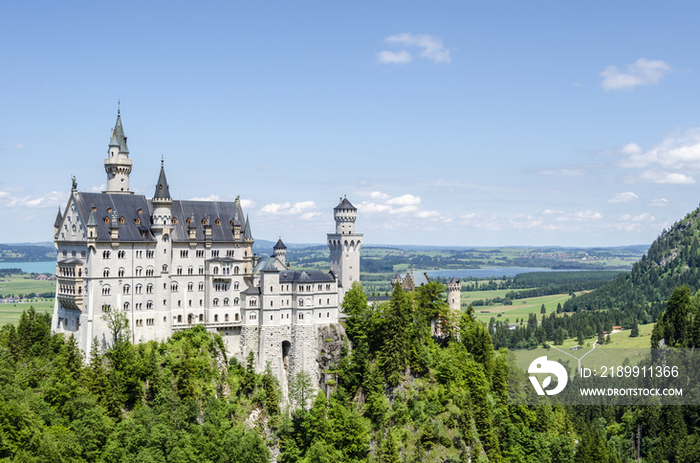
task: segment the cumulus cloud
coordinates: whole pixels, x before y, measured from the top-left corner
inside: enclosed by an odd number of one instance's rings
[[[421,218],[435,218],[440,216],[440,213],[437,211],[430,211],[424,210],[426,211],[420,211],[415,214],[416,217]]]
[[[655,199],[650,202],[649,205],[650,206],[660,207],[661,206],[665,206],[668,204],[668,200],[663,198],[658,198],[660,199]]]
[[[389,195],[378,191],[374,191],[369,194],[370,198],[377,200],[384,200],[389,199],[392,197]]]
[[[449,50],[445,48],[441,39],[432,35],[426,34],[399,33],[386,38],[384,42],[394,45],[402,45],[406,47],[417,47],[421,49],[418,53],[418,57],[427,59],[437,63],[450,63],[451,59]],[[406,64],[412,61],[413,55],[406,50],[401,50],[397,52],[383,51],[376,54],[378,62],[383,63]]]
[[[406,64],[411,62],[413,58],[412,54],[405,50],[402,50],[397,52],[385,51],[378,52],[376,55],[378,63]]]
[[[244,208],[251,208],[255,206],[255,202],[253,200],[247,199],[240,199],[241,206]]]
[[[418,205],[421,201],[420,197],[414,196],[410,194],[406,194],[401,196],[393,198],[387,200],[386,203],[390,205],[399,205],[403,206],[412,205]]]
[[[544,211],[543,210],[542,215],[558,215],[563,214],[566,212],[562,210],[556,210],[548,209]]]
[[[630,155],[639,153],[643,150],[642,149],[638,144],[634,143],[629,143],[621,149],[621,153]]]
[[[316,204],[312,201],[301,201],[293,204],[289,202],[281,203],[271,203],[264,206],[261,210],[263,212],[274,215],[298,215],[303,219],[310,219],[320,214],[320,212],[312,210],[316,208]]]
[[[604,215],[598,212],[589,210],[585,211],[581,211],[574,213],[566,213],[562,215],[555,220],[559,221],[585,221],[598,220],[603,219]]]
[[[607,201],[609,203],[628,203],[634,200],[638,199],[638,196],[632,192],[625,192],[623,193],[619,193],[617,194],[612,198]]]
[[[605,68],[599,75],[604,78],[602,85],[606,91],[613,90],[630,90],[639,85],[654,85],[658,84],[663,76],[671,70],[671,66],[660,60],[649,60],[642,58],[633,63],[625,65],[626,72],[622,72],[617,66],[611,65]]]
[[[368,195],[370,199],[357,204],[357,209],[365,213],[375,213],[399,215],[403,215],[411,213],[420,213],[419,208],[421,201],[420,197],[409,194],[405,194],[400,196],[394,197],[379,191],[373,191]]]
[[[625,231],[639,231],[653,229],[659,229],[663,226],[657,222],[656,218],[649,213],[643,213],[637,216],[633,216],[629,214],[625,214],[619,217],[616,223],[609,225],[610,228]]]

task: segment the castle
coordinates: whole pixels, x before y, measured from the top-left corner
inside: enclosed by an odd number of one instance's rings
[[[112,343],[108,320],[117,310],[127,318],[132,343],[166,339],[176,332],[200,323],[209,331],[221,333],[229,355],[244,361],[252,351],[257,371],[263,371],[268,364],[286,392],[288,379],[301,371],[309,372],[316,385],[320,381],[317,354],[322,329],[336,324],[343,315],[340,306],[345,293],[360,276],[360,253],[364,236],[355,232],[356,208],[344,197],[334,209],[336,229],[326,237],[331,252],[330,273],[314,270],[290,270],[285,260],[286,248],[280,239],[274,247],[273,256],[259,259],[253,252],[254,241],[249,219],[244,213],[240,202],[172,200],[163,162],[152,198],[133,194],[128,187],[132,165],[119,111],[104,164],[107,175],[107,189],[101,193],[79,192],[74,178],[71,193],[63,214],[59,210],[54,226],[54,242],[58,252],[56,273],[57,281],[52,326],[55,333],[73,334],[83,352],[89,352],[94,337],[104,349]]]

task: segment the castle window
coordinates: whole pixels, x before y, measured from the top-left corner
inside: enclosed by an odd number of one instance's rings
[[[135,294],[141,294],[142,292],[142,286],[141,284],[137,284],[135,288]]]
[[[239,274],[239,267],[237,266],[235,267],[234,268],[234,274]]]
[[[182,315],[178,315],[177,318],[177,323],[182,323]]]
[[[328,297],[327,301],[327,305],[330,305],[330,300]]]
[[[235,321],[239,321],[239,314],[235,314]],[[226,315],[227,317],[229,316],[227,315]],[[228,319],[227,320],[228,322]]]
[[[125,270],[122,268],[121,267],[118,271],[118,275],[119,277],[123,277],[125,273]]]
[[[177,292],[178,290],[178,284],[179,283],[175,282],[171,284],[171,291],[173,292]]]
[[[196,250],[196,257],[199,258],[203,258],[204,256],[204,250]]]
[[[270,307],[273,307],[273,301],[270,301]]]
[[[141,276],[142,274],[142,269],[141,267],[137,267],[135,271],[136,275],[137,276]]]
[[[106,285],[102,287],[102,295],[105,296],[110,295],[111,293],[111,287]]]
[[[188,267],[188,275],[193,275],[193,267],[189,266],[191,267]]]
[[[318,286],[318,291],[322,291],[322,286],[320,283]]]
[[[229,306],[230,302],[229,298],[224,298],[223,303],[224,306]]]
[[[177,275],[182,275],[183,270],[182,267],[178,267],[177,270]]]
[[[213,272],[214,275],[218,275],[219,271],[219,268],[218,267],[214,267]]]
[[[299,299],[299,307],[303,307],[304,306],[304,302],[303,299]]]
[[[312,290],[312,289],[311,285],[307,285],[306,287],[306,291],[311,292]]]
[[[322,318],[322,314],[320,313],[319,312],[319,317],[317,318]]]
[[[199,267],[198,271],[199,275],[203,275],[204,273],[204,267]]]
[[[154,258],[154,255],[155,251],[153,250],[147,250],[147,256],[145,257],[150,258]]]
[[[319,306],[320,305],[322,304],[322,300],[320,298],[318,301]]]
[[[217,307],[219,304],[219,299],[217,298],[216,297],[213,301],[213,306]]]
[[[105,268],[103,271],[103,277],[105,278],[109,277],[109,274],[110,272],[108,268]]]
[[[107,210],[108,213],[111,213],[112,212],[112,208],[110,206]]]
[[[193,290],[193,283],[191,282],[189,282],[187,288],[188,288],[188,292],[194,291]]]
[[[330,291],[331,290],[331,286],[332,285],[328,284],[326,286],[326,291]]]
[[[188,302],[188,306],[191,307],[192,307],[192,302],[191,298]]]
[[[327,318],[331,317],[330,316],[330,314],[328,311],[327,313]]]
[[[203,322],[203,314],[199,314],[199,322]]]
[[[163,299],[163,305],[166,306],[167,304],[167,300],[165,299]]]
[[[152,284],[148,284],[146,289],[146,293],[148,294],[152,294],[153,292],[153,286]]]
[[[112,307],[108,304],[103,304],[102,307],[102,312],[110,312],[111,308]]]
[[[119,222],[120,224],[124,224],[125,222],[125,220],[123,216],[121,218],[120,216]]]
[[[211,254],[213,258],[218,258],[219,256],[219,250],[212,250]]]
[[[203,305],[203,299],[200,299],[199,302],[199,306],[202,307]]]
[[[109,259],[110,257],[110,251],[106,250],[107,251],[103,251],[103,259]],[[62,251],[64,252],[64,258],[65,256],[66,251]]]
[[[200,291],[204,291],[204,283],[202,282],[200,282],[198,286],[198,290]]]
[[[234,284],[234,290],[239,290],[239,284],[240,283],[236,282]]]
[[[216,313],[214,316],[214,322],[218,322],[218,316]]]
[[[270,291],[272,294],[273,290],[273,286],[270,286]]]
[[[273,318],[273,315],[270,315],[270,319],[272,322]]]
[[[189,218],[187,219],[186,220],[186,224],[189,226],[191,222],[191,219]]]
[[[124,311],[128,311],[129,309],[129,302],[125,302],[123,305],[123,309]]]
[[[201,221],[202,225],[204,225],[204,227],[207,223],[206,219],[202,219],[202,223]]]
[[[257,300],[255,299],[251,299],[251,306],[256,306],[257,304]]]
[[[298,318],[300,319],[298,320],[303,320],[303,315],[304,314],[300,313]]]
[[[237,306],[239,305],[239,300],[240,302],[239,298],[234,298],[234,305]]]
[[[303,292],[304,290],[304,286],[302,285],[300,285],[298,289],[299,292]]]
[[[165,264],[163,264],[162,267],[162,272],[167,272],[168,270],[168,266]]]
[[[128,285],[124,285],[123,288],[123,294],[127,295],[130,294],[130,286]]]

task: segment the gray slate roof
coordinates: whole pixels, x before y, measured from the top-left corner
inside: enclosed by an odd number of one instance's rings
[[[164,170],[163,161],[161,161],[161,168],[158,180],[154,194],[153,199],[170,199],[171,197],[169,191],[169,187],[166,176]]]
[[[209,225],[211,223],[212,242],[234,241],[233,227],[231,222],[240,226],[243,214],[240,203],[217,201],[182,201],[174,200],[171,208],[172,216],[178,220],[171,237],[172,241],[190,241],[188,229],[194,225],[196,229],[196,238],[199,242],[204,240],[204,226],[201,221],[206,218]],[[188,228],[186,220],[193,217]],[[216,219],[220,220],[220,225],[216,225]]]
[[[110,208],[117,214],[117,219],[124,218],[124,224],[119,226],[119,240],[133,242],[155,241],[149,230],[152,207],[143,195],[132,195],[76,192],[73,196],[77,207],[83,220],[91,215],[91,208],[96,207],[97,241],[110,241],[110,230],[112,214],[106,211]],[[144,233],[135,222],[139,217],[142,225],[146,225]],[[106,224],[104,218],[109,218]],[[143,211],[138,214],[138,210]]]
[[[62,217],[60,207],[59,205],[57,216],[54,225],[54,227],[60,227],[62,221]]]
[[[273,249],[287,249],[287,248],[281,240],[281,237],[275,245],[274,245]]]
[[[120,112],[119,110],[112,136],[109,146],[119,146],[121,152],[128,154],[129,152],[126,141],[128,137],[125,137],[123,128],[120,116]]]
[[[348,198],[342,198],[338,206],[335,207],[334,210],[344,209],[357,210],[357,208],[350,203],[347,199]]]
[[[288,270],[280,272],[280,283],[284,282],[291,283],[307,283],[331,282],[335,281],[334,275],[319,270]]]

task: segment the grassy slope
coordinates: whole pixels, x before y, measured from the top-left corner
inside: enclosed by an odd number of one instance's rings
[[[33,280],[27,275],[14,275],[10,277],[0,278],[0,294],[16,294],[38,293],[51,292],[55,290],[56,281],[51,281]],[[23,311],[33,305],[37,311],[46,312],[51,312],[53,309],[53,299],[28,299],[27,302],[12,304],[0,304],[0,325],[7,323],[16,323]]]

